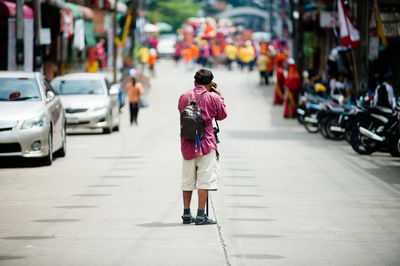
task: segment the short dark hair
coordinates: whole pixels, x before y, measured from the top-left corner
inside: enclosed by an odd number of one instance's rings
[[[201,69],[197,71],[194,77],[196,83],[200,85],[206,85],[213,81],[213,75],[211,71],[205,69]]]

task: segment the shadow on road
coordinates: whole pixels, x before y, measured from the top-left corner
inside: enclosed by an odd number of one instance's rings
[[[0,160],[0,169],[15,168],[26,168],[41,167],[45,167],[47,166],[43,165],[40,158],[31,158],[11,157],[1,157]],[[54,157],[53,162],[58,158]]]
[[[140,224],[136,225],[136,226],[148,228],[159,228],[176,227],[180,227],[184,225],[181,223],[168,223],[158,222],[154,222],[152,223]]]

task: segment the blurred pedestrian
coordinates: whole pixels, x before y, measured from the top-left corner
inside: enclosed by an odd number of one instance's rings
[[[150,73],[154,78],[155,74],[155,70],[154,70],[157,57],[157,51],[153,48],[151,48],[149,52],[149,56],[148,63]]]
[[[286,118],[291,117],[295,118],[296,114],[295,110],[298,103],[299,93],[300,88],[301,86],[301,82],[294,59],[290,58],[289,58],[287,64],[288,62],[288,75],[285,80],[285,86],[287,87],[283,116]]]
[[[97,73],[98,69],[98,61],[96,60],[95,47],[89,47],[88,50],[88,59],[85,63],[85,68],[86,72],[91,73]]]
[[[149,56],[149,50],[147,46],[142,46],[139,50],[139,60],[141,68],[140,67],[140,72],[144,73],[145,66],[148,64]]]
[[[374,105],[377,106],[381,106],[385,107],[390,108],[392,109],[395,105],[395,101],[393,100],[394,94],[393,95],[392,78],[392,74],[388,73],[388,74],[384,75],[384,81],[379,84],[375,90],[374,97]]]
[[[180,113],[189,105],[191,101],[196,101],[198,107],[201,111],[202,124],[204,125],[204,136],[201,140],[198,136],[195,141],[185,139],[181,136],[181,152],[183,157],[182,170],[182,185],[184,210],[182,218],[184,224],[189,224],[194,222],[197,225],[215,224],[215,221],[208,218],[205,212],[205,207],[208,196],[208,191],[218,190],[219,168],[219,154],[217,150],[217,142],[214,134],[212,120],[221,120],[225,119],[227,115],[224,100],[221,96],[221,92],[218,88],[217,84],[212,82],[213,78],[212,72],[201,68],[194,76],[194,89],[184,93],[179,97],[178,109]],[[198,207],[196,219],[191,215],[190,206],[192,195],[192,191],[198,189]]]
[[[285,61],[285,57],[277,57],[276,64],[276,81],[274,95],[274,104],[276,105],[280,105],[283,103],[285,90],[284,84],[285,80],[283,66]]]
[[[269,83],[268,75],[267,71],[268,61],[268,57],[267,57],[265,52],[261,52],[257,59],[257,64],[260,75],[260,83],[261,85],[264,84],[268,85]]]
[[[214,67],[218,65],[220,61],[221,49],[219,45],[215,42],[213,42],[211,46],[211,55],[209,59],[211,65]]]
[[[105,68],[106,64],[106,60],[105,49],[104,44],[105,46],[105,41],[106,40],[102,39],[96,44],[96,55],[99,67],[102,69]]]
[[[248,40],[245,44],[248,51],[249,57],[249,71],[253,71],[254,65],[255,65],[256,55],[255,49],[252,43],[252,41]]]
[[[199,57],[199,48],[196,42],[194,42],[190,45],[192,60],[192,67],[193,69],[196,65]]]
[[[191,50],[189,45],[187,44],[186,44],[184,49],[183,50],[183,57],[185,64],[186,69],[188,70],[192,70],[192,50]]]
[[[208,44],[207,40],[203,40],[201,43],[200,50],[200,55],[201,65],[204,67],[209,66],[210,48],[209,44]]]
[[[269,77],[273,77],[273,73],[275,66],[275,59],[276,53],[275,48],[271,45],[269,45],[268,48],[268,55],[267,53],[268,59],[268,66],[267,70],[268,74]]]
[[[175,49],[174,54],[173,56],[176,64],[177,65],[181,57],[183,48],[183,45],[181,41],[177,41],[174,46]]]
[[[237,48],[233,45],[231,39],[229,42],[228,40],[228,45],[225,46],[224,51],[226,58],[226,63],[228,70],[232,70],[232,64],[235,60],[236,62],[237,52]]]
[[[130,112],[130,122],[131,126],[134,122],[137,126],[137,119],[139,110],[139,106],[140,96],[143,92],[142,86],[141,83],[137,82],[135,76],[131,76],[131,82],[127,84],[128,96],[129,100]]]

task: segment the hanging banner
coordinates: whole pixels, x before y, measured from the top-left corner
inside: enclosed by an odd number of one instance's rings
[[[338,12],[340,27],[341,46],[356,48],[359,45],[360,35],[359,31],[354,25],[351,21],[349,17],[345,8],[342,0],[338,0]]]

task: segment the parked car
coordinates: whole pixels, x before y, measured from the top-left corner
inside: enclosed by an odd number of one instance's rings
[[[161,34],[159,37],[159,41],[157,45],[157,52],[160,57],[173,57],[173,55],[175,51],[175,47],[174,47],[177,40],[177,36],[178,35],[169,33],[170,34]]]
[[[74,73],[54,78],[52,84],[55,90],[60,96],[62,102],[65,108],[67,121],[67,126],[73,128],[87,128],[92,129],[101,128],[104,133],[110,133],[114,130],[118,131],[120,122],[119,113],[119,100],[118,98],[119,90],[118,86],[111,86],[110,82],[106,79],[104,75],[99,73]]]
[[[28,158],[41,157],[42,161],[45,165],[51,165],[53,160],[53,154],[55,150],[57,155],[61,157],[66,156],[66,119],[64,110],[59,97],[42,74],[33,72],[12,72],[0,71],[0,156],[19,156]]]

